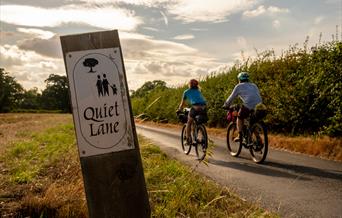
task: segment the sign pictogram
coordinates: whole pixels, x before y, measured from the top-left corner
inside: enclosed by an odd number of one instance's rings
[[[134,148],[132,131],[128,101],[124,79],[122,60],[120,55],[119,48],[111,48],[107,49],[101,49],[70,52],[66,54],[66,61],[74,116],[74,120],[78,141],[80,156],[89,156],[131,149]]]

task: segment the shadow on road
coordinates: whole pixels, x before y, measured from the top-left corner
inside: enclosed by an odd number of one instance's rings
[[[208,159],[210,164],[218,165],[231,168],[253,173],[258,174],[275,177],[279,177],[290,178],[301,180],[312,180],[309,178],[304,177],[306,176],[296,174],[294,173],[285,172],[281,170],[277,169],[273,169],[265,166],[266,165],[259,165],[252,163],[239,162],[229,161],[225,161],[212,159]]]
[[[282,163],[271,161],[267,161],[263,164],[256,164],[252,162],[251,163],[230,161],[216,160],[217,159],[209,159],[209,163],[226,167],[228,167],[249,172],[268,176],[279,177],[292,178],[302,180],[313,180],[306,176],[313,176],[333,179],[337,180],[342,181],[342,174],[316,168],[291,164]],[[236,160],[248,159],[244,157],[240,157]]]
[[[269,161],[271,162],[267,162],[264,164],[275,168],[281,169],[294,171],[294,173],[304,174],[314,176],[326,178],[336,179],[337,180],[342,181],[342,173],[336,173],[325,170],[320,169],[312,167],[296,165],[283,163],[275,162]]]

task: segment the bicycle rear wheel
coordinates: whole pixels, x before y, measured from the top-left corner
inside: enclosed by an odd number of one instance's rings
[[[198,160],[202,160],[205,158],[208,145],[208,139],[206,129],[204,125],[200,124],[201,125],[197,125],[196,134],[196,153]]]
[[[238,137],[238,132],[239,132],[237,128],[236,123],[231,122],[228,126],[227,130],[227,134],[226,138],[227,146],[229,152],[231,156],[236,157],[240,154],[242,148],[241,139],[237,141],[235,141],[235,138]]]
[[[256,163],[262,163],[266,158],[268,151],[268,141],[267,130],[266,126],[262,123],[257,122],[253,125],[251,129],[251,136],[252,142],[253,144],[249,150],[253,160]]]
[[[189,144],[187,143],[186,134],[186,124],[185,124],[182,129],[181,138],[181,143],[183,152],[187,155],[190,153],[191,149],[191,144]]]

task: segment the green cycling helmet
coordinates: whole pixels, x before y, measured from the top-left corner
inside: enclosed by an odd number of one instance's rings
[[[246,72],[240,72],[237,77],[239,81],[248,81],[249,79],[249,74]]]

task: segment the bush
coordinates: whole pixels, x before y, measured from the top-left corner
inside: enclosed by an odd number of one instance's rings
[[[249,59],[245,62],[236,64],[227,71],[210,74],[200,82],[201,90],[208,103],[208,114],[209,118],[208,125],[214,127],[223,127],[227,125],[225,118],[225,112],[221,107],[237,83],[236,75],[242,71],[249,71],[252,82],[256,83],[260,90],[263,102],[267,106],[268,114],[265,121],[272,131],[290,134],[324,134],[332,136],[342,136],[342,42],[330,42],[322,45],[316,46],[309,51],[305,48],[292,47],[283,53],[280,57],[276,57],[273,51],[266,51],[258,54],[257,58],[253,60]],[[188,87],[182,86],[177,88],[155,89],[140,97],[132,97],[133,110],[135,115],[143,114],[146,119],[158,121],[177,122],[175,111],[180,103],[182,93]]]

